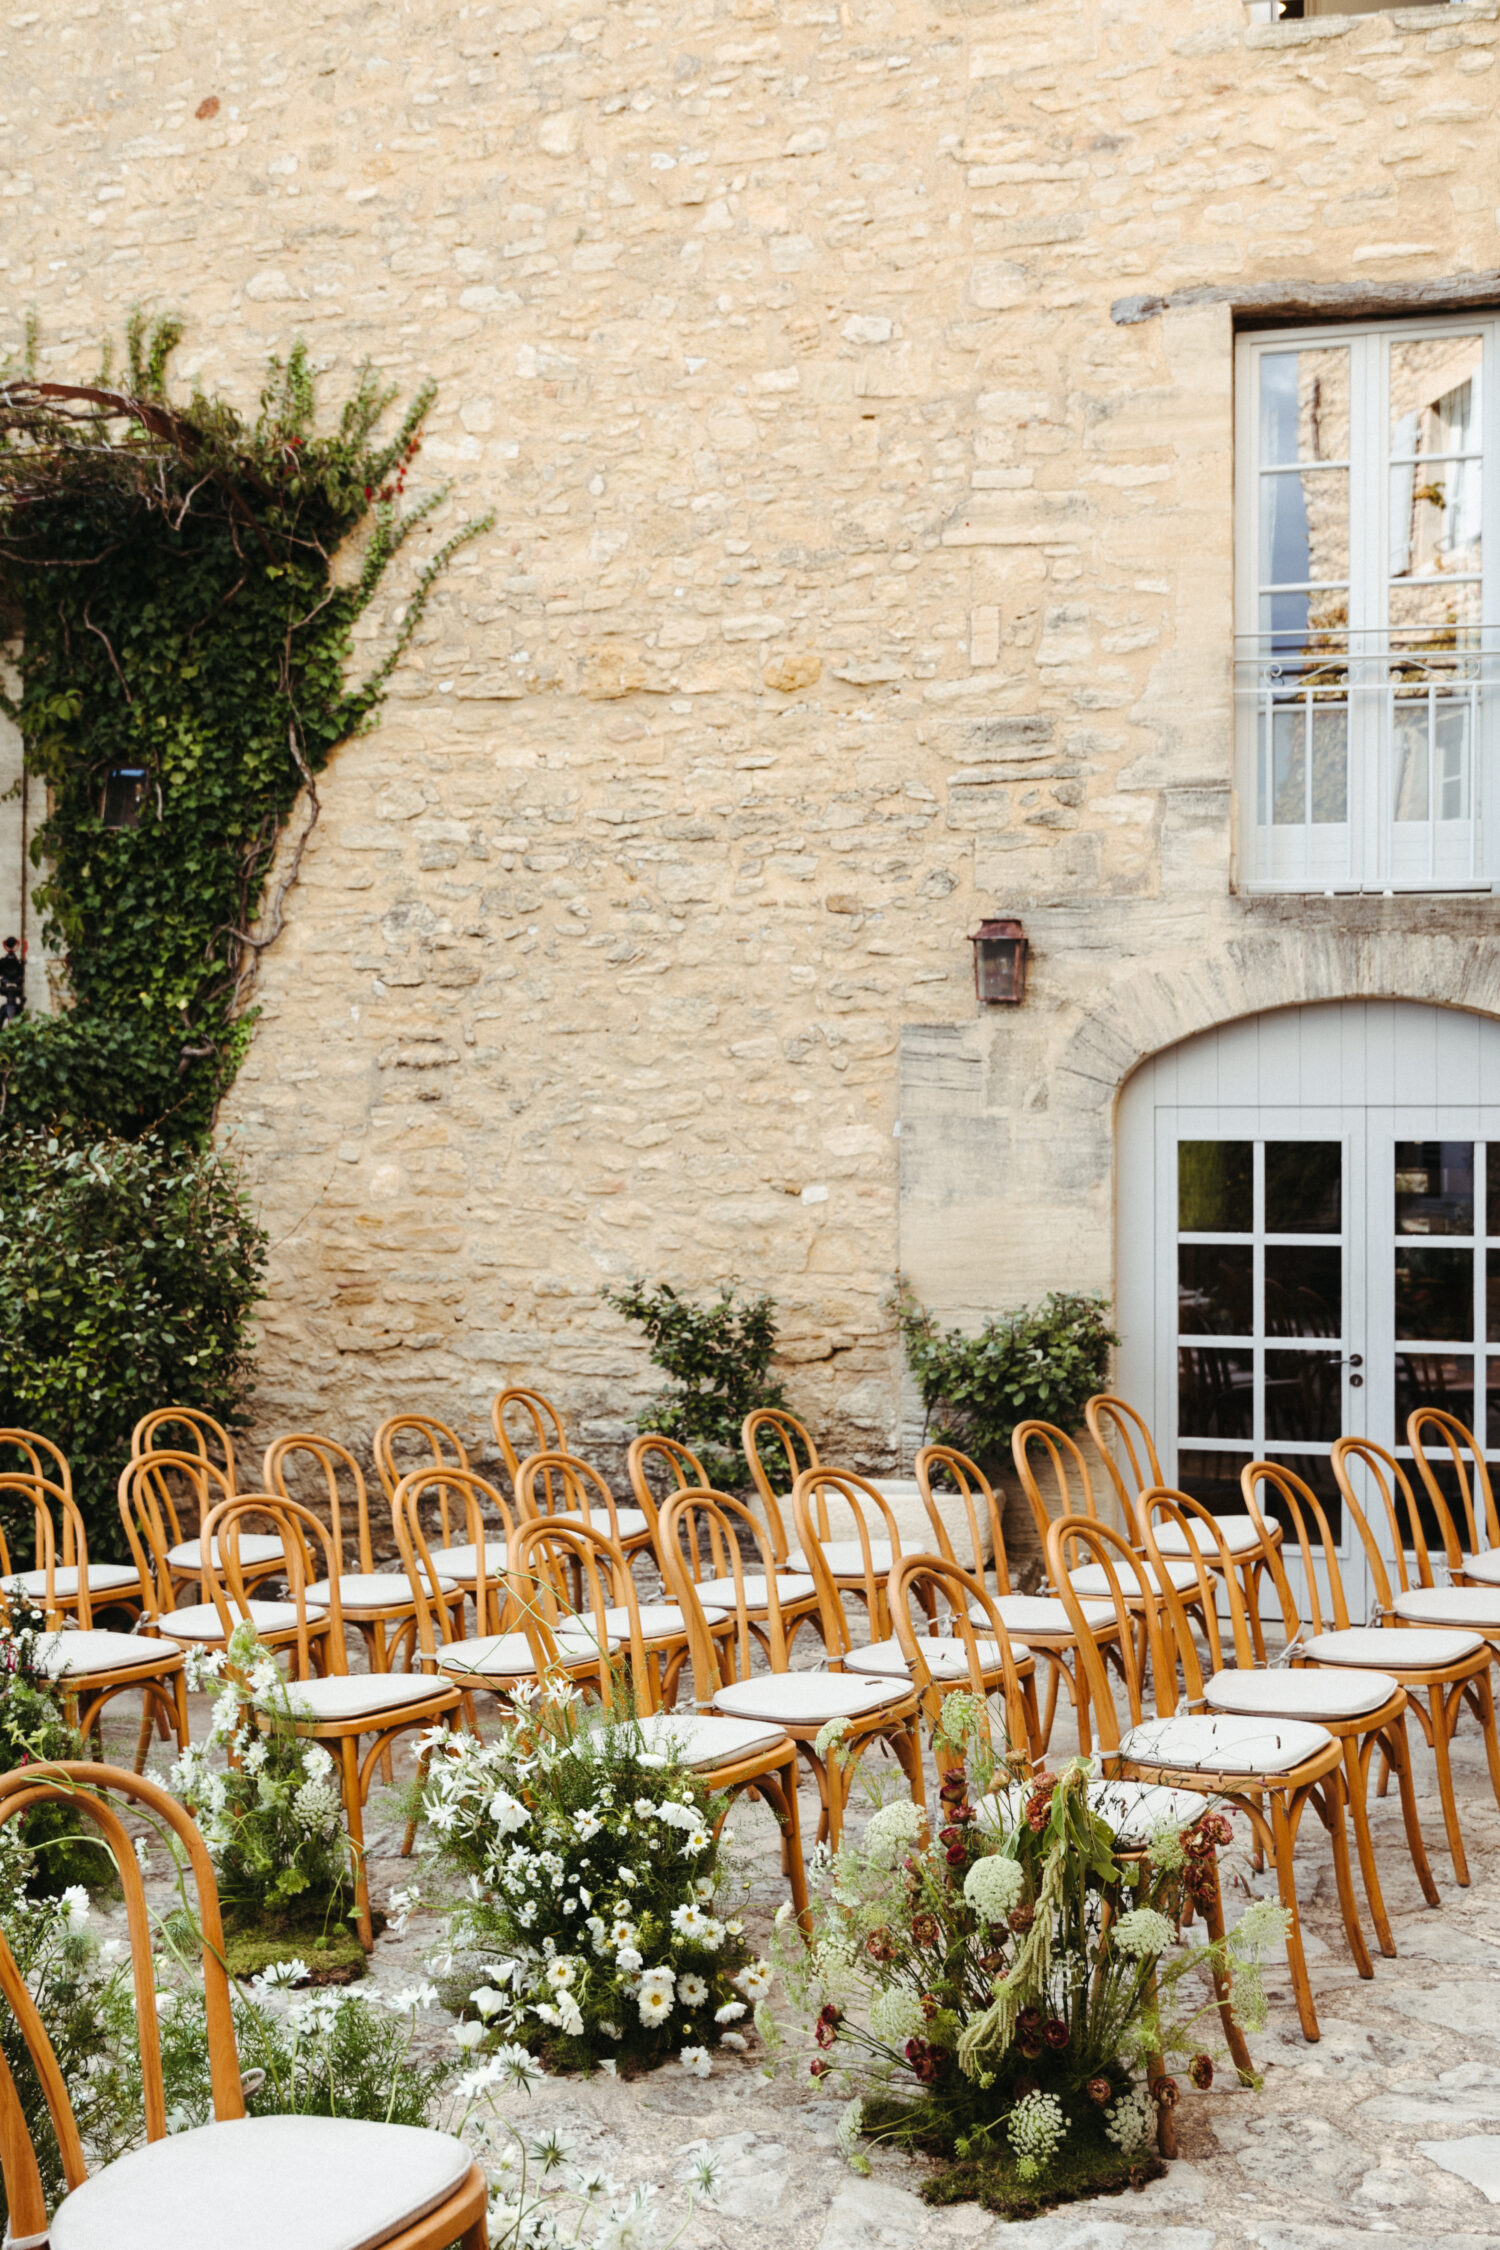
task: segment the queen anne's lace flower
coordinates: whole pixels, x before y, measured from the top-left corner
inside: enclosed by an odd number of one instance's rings
[[[1021,1901],[1024,1884],[1022,1869],[1016,1861],[999,1854],[992,1854],[974,1862],[965,1875],[963,1894],[967,1903],[988,1921],[1002,1922]]]
[[[921,2035],[925,2028],[925,2020],[919,1999],[913,1994],[897,1988],[877,1993],[870,2006],[870,2024],[875,2036],[890,2046],[904,2048],[906,2042]]]
[[[1017,2158],[1016,2171],[1021,2180],[1030,2180],[1046,2168],[1065,2137],[1068,2122],[1057,2096],[1037,2091],[1025,2096],[1010,2113],[1006,2129]]]
[[[1152,1908],[1135,1908],[1122,1916],[1110,1927],[1110,1940],[1115,1951],[1126,1956],[1141,1959],[1158,1955],[1166,1949],[1172,1940],[1172,1925],[1166,1917]]]
[[[1150,2140],[1155,2126],[1155,2106],[1145,2088],[1137,2087],[1125,2094],[1108,2109],[1105,2115],[1105,2129],[1110,2141],[1125,2154],[1132,2154]]]
[[[918,1841],[926,1826],[925,1813],[911,1799],[899,1799],[878,1810],[872,1817],[865,1831],[863,1846],[866,1856],[883,1864],[888,1864]]]

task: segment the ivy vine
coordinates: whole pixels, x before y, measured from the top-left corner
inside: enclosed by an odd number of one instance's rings
[[[68,1005],[55,1014],[25,1016],[0,1035],[0,1134],[42,1126],[191,1140],[203,1136],[249,1042],[254,962],[280,928],[282,900],[319,807],[315,780],[337,746],[371,724],[443,566],[491,520],[465,523],[422,568],[392,644],[363,681],[348,682],[354,628],[399,549],[446,497],[438,490],[403,512],[402,495],[434,390],[424,385],[389,436],[376,434],[396,396],[364,369],[331,431],[318,429],[314,378],[304,346],[271,361],[255,421],[196,389],[185,406],[171,402],[166,379],[181,324],[135,318],[129,327],[126,380],[67,386],[38,379],[33,336],[21,371],[0,385],[0,629],[19,644],[20,695],[3,701],[23,734],[27,772],[47,784],[47,809],[31,847],[41,878],[33,896],[61,950]],[[281,832],[305,792],[302,834],[270,900],[265,896]],[[341,548],[365,526],[358,569],[335,571]],[[122,796],[137,813],[134,826],[116,822]]]

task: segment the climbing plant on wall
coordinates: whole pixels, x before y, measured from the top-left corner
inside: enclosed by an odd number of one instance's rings
[[[445,497],[436,492],[402,513],[402,493],[433,391],[420,389],[391,435],[377,435],[395,396],[365,370],[331,429],[318,428],[313,373],[302,346],[271,362],[255,420],[201,391],[176,405],[166,381],[179,323],[131,324],[126,379],[68,386],[37,379],[33,341],[24,372],[0,385],[0,623],[16,645],[21,689],[6,705],[22,731],[28,771],[46,783],[49,805],[34,839],[38,903],[61,947],[68,1005],[53,1015],[24,1018],[0,1036],[0,1133],[42,1125],[175,1140],[202,1136],[247,1044],[254,1012],[246,1006],[258,951],[273,940],[301,848],[291,849],[267,898],[278,841],[301,797],[300,840],[319,814],[315,778],[337,746],[371,722],[442,567],[485,523],[464,524],[421,569],[391,645],[364,679],[347,678],[354,629],[396,552]],[[341,550],[363,527],[366,537],[354,567],[335,567]]]

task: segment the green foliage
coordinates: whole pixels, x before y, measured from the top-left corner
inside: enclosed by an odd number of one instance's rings
[[[41,1647],[50,1637],[43,1611],[16,1587],[7,1592],[5,1621],[0,1627],[0,1774],[27,1764],[84,1758],[88,1753],[82,1738],[67,1720],[59,1695],[40,1664]],[[28,1892],[38,1897],[54,1896],[75,1885],[99,1889],[113,1880],[113,1868],[94,1831],[65,1805],[42,1805],[0,1832],[0,1844],[11,1839],[10,1877],[20,1868]],[[15,1845],[24,1841],[24,1861],[14,1858]],[[6,1866],[0,1864],[0,1891],[3,1895]]]
[[[39,1131],[14,1134],[0,1166],[0,1425],[33,1429],[57,1442],[71,1462],[75,1491],[96,1560],[120,1553],[124,1541],[114,1493],[134,1423],[144,1412],[168,1402],[199,1407],[231,1426],[243,1422],[251,1372],[247,1320],[260,1291],[265,1243],[226,1164],[215,1156],[149,1139],[131,1141],[104,1136],[73,1146]]]
[[[315,778],[339,744],[372,722],[392,668],[417,625],[437,574],[477,523],[452,536],[421,572],[392,646],[364,681],[345,683],[354,629],[397,551],[444,497],[439,492],[402,517],[398,505],[433,391],[423,387],[391,435],[375,434],[394,396],[364,370],[331,432],[317,429],[313,374],[303,345],[271,363],[255,421],[197,391],[183,408],[168,402],[165,380],[179,325],[133,321],[128,339],[129,388],[40,386],[29,376],[0,387],[0,599],[21,642],[19,720],[30,771],[48,785],[49,811],[32,844],[43,878],[35,895],[64,954],[72,1007],[58,1015],[23,1017],[0,1042],[0,1124],[201,1136],[245,1049],[251,1022],[242,1012],[256,953],[279,928],[279,899],[251,943],[280,831],[304,786],[316,819]],[[138,825],[106,827],[102,811],[108,775],[123,770],[143,776]],[[369,518],[361,568],[335,571],[335,557]]]
[[[1041,1305],[987,1318],[976,1334],[941,1329],[932,1315],[904,1293],[897,1301],[899,1325],[933,1439],[968,1453],[989,1470],[1008,1465],[1011,1433],[1019,1423],[1036,1417],[1071,1432],[1080,1426],[1087,1400],[1106,1385],[1109,1351],[1120,1340],[1107,1324],[1108,1299],[1101,1295],[1052,1292]]]
[[[755,1409],[784,1407],[784,1392],[768,1373],[776,1345],[775,1301],[768,1294],[742,1302],[726,1284],[715,1303],[705,1307],[688,1303],[666,1282],[650,1290],[638,1279],[619,1291],[604,1289],[605,1302],[643,1328],[651,1345],[650,1362],[669,1376],[674,1387],[661,1391],[638,1416],[638,1429],[662,1434],[694,1450],[717,1485],[743,1482],[739,1436],[744,1418]]]

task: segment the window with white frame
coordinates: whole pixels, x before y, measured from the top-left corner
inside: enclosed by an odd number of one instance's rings
[[[1500,546],[1500,432],[1496,429],[1500,319],[1456,317],[1425,321],[1243,336],[1237,354],[1237,687],[1241,889],[1281,891],[1500,888],[1500,606],[1495,579]]]

